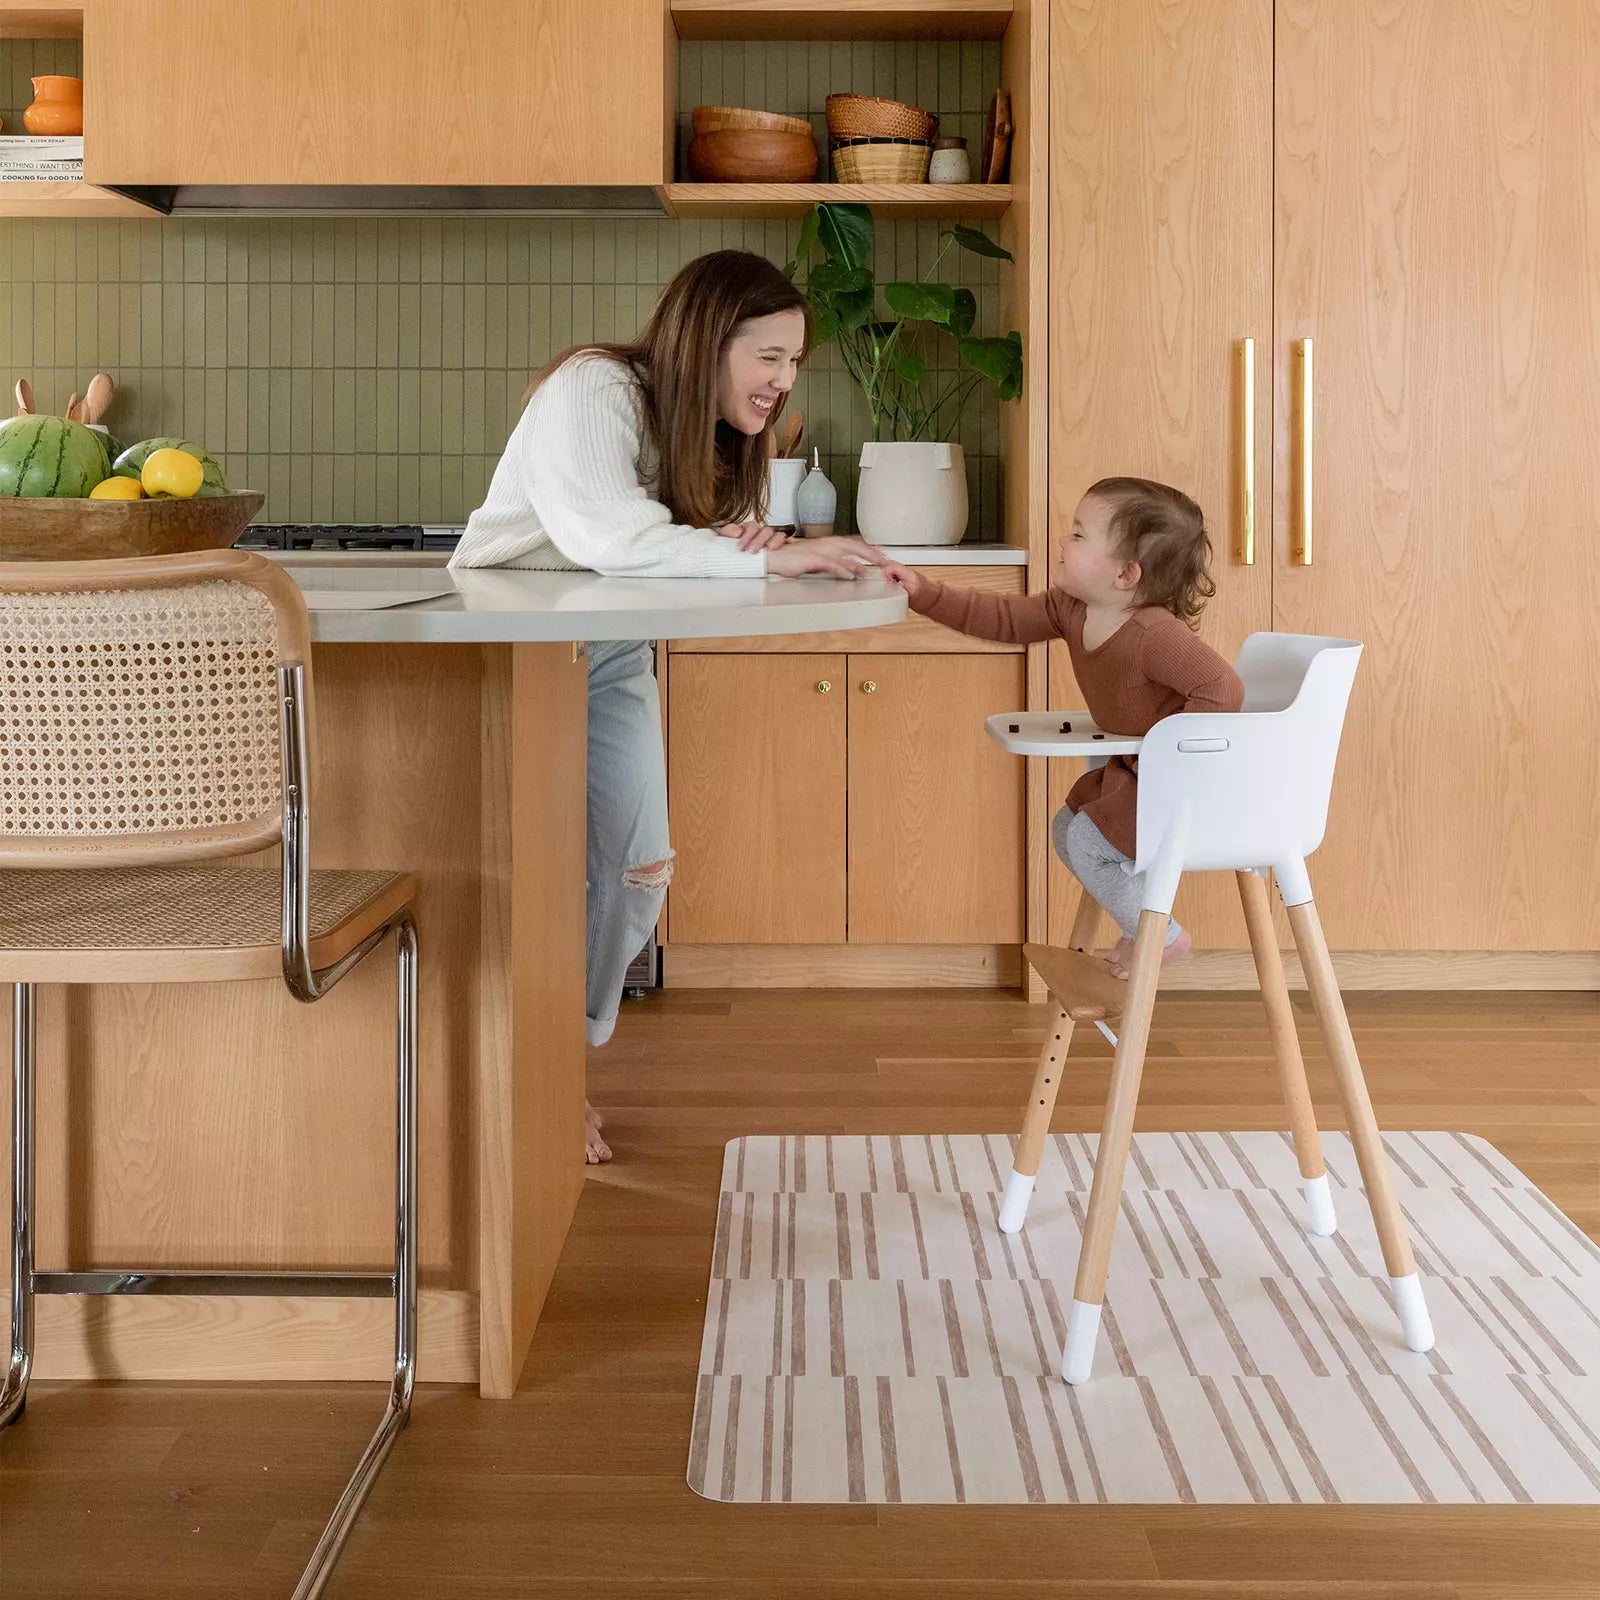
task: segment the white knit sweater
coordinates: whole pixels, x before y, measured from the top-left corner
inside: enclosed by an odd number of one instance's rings
[[[589,353],[571,358],[544,382],[524,410],[495,471],[485,503],[472,514],[449,566],[454,567],[503,566],[540,570],[593,570],[602,574],[662,577],[749,577],[766,575],[765,554],[740,552],[736,542],[709,530],[675,522],[668,508],[653,498],[656,465],[643,428],[643,404],[637,378],[624,364],[608,356]]]

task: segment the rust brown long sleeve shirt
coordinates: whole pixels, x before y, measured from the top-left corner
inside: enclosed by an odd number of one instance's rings
[[[939,584],[925,577],[910,605],[915,611],[965,634],[997,642],[1027,644],[1064,638],[1086,707],[1099,727],[1109,732],[1140,737],[1162,718],[1183,711],[1239,711],[1244,688],[1234,669],[1173,614],[1160,607],[1137,607],[1111,636],[1092,651],[1083,646],[1084,603],[1054,587],[1030,596],[1006,597]],[[1068,808],[1086,813],[1111,845],[1130,857],[1136,856],[1137,757],[1115,756],[1104,767],[1084,773],[1067,796]]]

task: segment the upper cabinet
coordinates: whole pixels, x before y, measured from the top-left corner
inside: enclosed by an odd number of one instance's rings
[[[121,186],[633,186],[662,184],[670,175],[670,23],[663,0],[389,0],[378,6],[314,0],[89,0],[84,17],[85,78],[100,90],[86,99],[86,176],[92,183]]]

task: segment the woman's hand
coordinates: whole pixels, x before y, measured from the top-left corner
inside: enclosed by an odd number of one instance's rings
[[[926,581],[913,570],[893,561],[888,561],[883,568],[883,576],[889,582],[904,589],[909,599],[914,599]]]
[[[882,565],[885,558],[872,546],[856,538],[828,537],[791,542],[784,548],[767,553],[767,571],[769,576],[797,577],[814,574],[853,579],[865,572]]]
[[[715,530],[721,537],[738,539],[738,548],[744,552],[776,550],[789,542],[789,535],[758,521],[723,524]]]

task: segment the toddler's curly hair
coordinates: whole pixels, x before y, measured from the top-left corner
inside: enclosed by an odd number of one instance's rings
[[[1142,603],[1167,609],[1194,628],[1207,600],[1215,596],[1216,586],[1209,569],[1213,549],[1200,505],[1180,490],[1154,481],[1132,477],[1108,477],[1097,482],[1086,492],[1113,505],[1110,526],[1114,552],[1122,559],[1139,562],[1142,570],[1139,591]]]

